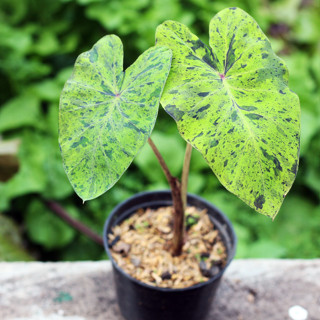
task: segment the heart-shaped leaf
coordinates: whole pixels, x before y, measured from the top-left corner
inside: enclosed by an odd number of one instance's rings
[[[222,184],[230,191],[259,212],[274,217],[278,211],[285,196],[293,183],[297,171],[299,147],[300,113],[298,96],[288,89],[288,73],[284,62],[275,55],[267,38],[253,18],[239,8],[228,8],[219,13],[210,21],[210,48],[203,43],[182,24],[171,21],[165,22],[158,27],[156,36],[157,44],[171,48],[173,53],[172,66],[162,97],[161,102],[166,111],[176,120],[180,135],[200,151]]]
[[[128,167],[136,155],[146,142],[152,131],[157,116],[160,97],[170,69],[171,59],[171,50],[163,47],[153,47],[144,52],[124,73],[123,68],[123,47],[120,39],[114,35],[109,35],[99,40],[91,50],[80,55],[75,64],[74,71],[71,77],[66,83],[60,99],[59,134],[59,139],[65,170],[76,192],[84,201],[97,197],[112,187]]]

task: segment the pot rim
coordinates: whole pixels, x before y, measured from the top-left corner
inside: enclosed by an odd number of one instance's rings
[[[166,288],[154,286],[148,284],[136,279],[127,273],[121,268],[118,265],[113,258],[110,250],[108,245],[107,234],[107,230],[114,212],[115,212],[121,207],[135,198],[140,196],[157,193],[167,194],[172,192],[169,190],[155,190],[153,191],[148,191],[137,193],[115,206],[109,215],[105,223],[103,231],[103,241],[105,249],[109,258],[112,263],[113,267],[124,276],[128,278],[136,284],[146,288],[158,291],[167,292],[176,292],[191,291],[205,286],[210,284],[220,278],[230,264],[233,259],[235,255],[237,244],[237,238],[235,232],[231,223],[229,219],[223,212],[208,201],[204,199],[197,195],[189,193],[187,195],[200,201],[206,205],[213,207],[224,219],[229,228],[230,233],[229,235],[230,239],[233,239],[233,243],[230,247],[230,252],[228,252],[227,260],[226,265],[222,268],[218,274],[208,280],[194,285],[189,287],[183,288]],[[217,229],[220,231],[220,228]]]

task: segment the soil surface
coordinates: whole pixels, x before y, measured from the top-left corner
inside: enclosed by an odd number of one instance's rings
[[[110,261],[96,262],[52,263],[0,263],[0,320],[63,320],[122,320],[116,301]],[[299,305],[308,311],[308,320],[320,320],[320,259],[314,260],[262,260],[234,260],[226,272],[210,309],[208,320],[290,320],[288,312],[292,306]]]
[[[186,223],[185,242],[183,246],[181,255],[177,256],[173,256],[170,251],[173,237],[173,207],[162,207],[157,209],[152,209],[140,210],[114,228],[108,239],[112,255],[119,267],[123,269],[126,273],[143,282],[153,286],[172,288],[183,288],[192,286],[199,283],[204,282],[218,274],[225,265],[227,256],[225,247],[220,237],[218,230],[214,228],[213,224],[205,210],[200,210],[195,207],[187,207],[186,212]]]

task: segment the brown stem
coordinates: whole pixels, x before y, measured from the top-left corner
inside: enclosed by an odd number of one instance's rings
[[[162,156],[157,148],[151,139],[152,138],[148,138],[148,142],[157,158],[158,161],[167,179],[167,180],[171,188],[171,180],[173,177],[170,172],[170,171],[165,162]]]
[[[184,240],[184,215],[183,204],[181,196],[181,186],[179,180],[171,175],[170,171],[165,162],[159,151],[151,139],[149,137],[148,142],[156,156],[165,175],[167,179],[171,189],[172,197],[174,212],[174,219],[172,247],[173,256],[177,256],[181,254]]]
[[[184,243],[184,215],[183,204],[181,196],[181,185],[178,179],[176,178],[172,178],[171,190],[174,210],[174,219],[172,247],[172,252],[174,256],[178,256],[181,254],[183,245]]]
[[[103,238],[98,235],[86,226],[77,220],[76,220],[69,215],[59,204],[54,201],[50,200],[46,200],[44,201],[48,208],[56,214],[62,219],[75,229],[84,234],[98,244],[102,246],[103,246]]]
[[[183,210],[185,213],[187,202],[187,190],[189,173],[190,163],[192,151],[192,148],[191,144],[187,143],[186,148],[184,161],[183,168],[182,176],[181,181],[181,194],[183,206]]]

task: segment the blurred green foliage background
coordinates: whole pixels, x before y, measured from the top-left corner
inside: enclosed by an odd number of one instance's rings
[[[168,19],[179,21],[189,26],[204,42],[208,43],[208,24],[213,15],[223,8],[234,6],[242,8],[254,17],[271,41],[274,49],[287,63],[290,73],[290,88],[300,96],[302,112],[301,160],[297,179],[278,216],[274,222],[252,210],[221,186],[199,154],[195,150],[192,157],[189,191],[203,196],[221,208],[233,222],[239,239],[237,257],[312,258],[320,256],[320,0],[281,0],[277,1],[259,0],[255,1],[245,0],[133,0],[54,0],[0,0],[0,225],[0,260],[76,260],[105,258],[104,249],[67,225],[44,206],[44,199],[56,200],[74,217],[101,234],[104,222],[109,212],[116,204],[137,192],[145,190],[167,188],[166,181],[149,147],[145,147],[117,185],[104,195],[83,205],[74,193],[63,170],[58,143],[58,112],[59,94],[66,79],[70,76],[75,59],[81,52],[89,50],[96,41],[106,34],[114,33],[121,37],[125,51],[125,66],[129,65],[147,48],[154,45],[154,36],[157,25]],[[161,110],[153,138],[174,174],[180,174],[184,152],[184,143],[178,134],[173,120]]]

